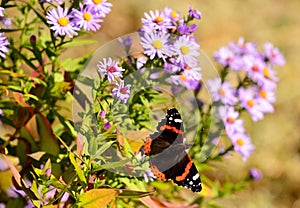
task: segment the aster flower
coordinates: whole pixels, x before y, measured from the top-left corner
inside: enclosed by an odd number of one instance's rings
[[[104,21],[100,18],[104,17],[100,15],[95,11],[93,6],[84,6],[84,5],[80,3],[80,10],[73,9],[72,11],[73,21],[79,28],[83,28],[86,31],[94,31],[94,32],[100,29],[100,22],[102,22]]]
[[[261,171],[259,169],[255,168],[251,168],[249,172],[250,173],[250,177],[254,180],[256,181],[262,179],[263,175]]]
[[[145,32],[163,31],[164,32],[168,30],[169,29],[175,28],[176,27],[172,25],[170,18],[164,18],[162,14],[157,10],[153,11],[150,11],[148,15],[148,13],[144,13],[145,17],[146,18],[142,18],[141,20],[143,24],[142,30]]]
[[[179,34],[180,35],[190,35],[194,33],[197,29],[197,25],[193,24],[189,26],[185,23],[180,23],[178,27],[177,26],[177,31]]]
[[[77,35],[77,34],[76,30],[80,30],[78,28],[74,26],[74,25],[70,20],[71,16],[72,15],[68,14],[68,8],[65,8],[65,9],[59,6],[60,7],[55,8],[50,11],[48,11],[46,16],[47,20],[47,22],[49,25],[53,25],[49,28],[55,32],[54,35],[57,36],[59,35],[62,36],[68,35],[71,39],[73,36],[73,35]]]
[[[4,33],[0,33],[0,57],[4,58],[6,57],[5,53],[6,53],[10,50],[6,47],[9,45],[9,41],[8,40],[4,35]]]
[[[193,9],[190,5],[189,10],[189,17],[192,19],[201,19],[202,17],[202,15],[200,11]]]
[[[188,89],[195,90],[200,88],[200,81],[202,77],[202,76],[201,72],[200,74],[201,68],[197,67],[199,68],[194,68],[190,70],[185,70],[179,75],[173,75],[168,78],[167,81],[176,85],[180,85]]]
[[[215,78],[207,81],[207,86],[209,91],[210,91],[212,98],[213,101],[220,101],[224,104],[228,104],[231,105],[235,104],[238,100],[236,96],[236,94],[235,89],[231,88],[230,83],[226,81],[225,81],[222,83],[220,78]]]
[[[151,58],[149,59],[155,59],[153,58],[157,55],[158,58],[162,58],[165,61],[166,58],[171,55],[171,52],[168,44],[169,34],[167,33],[158,33],[152,32],[154,33],[144,33],[144,35],[145,36],[141,37],[141,44],[144,49],[144,54],[145,54]]]
[[[223,121],[226,132],[229,137],[234,134],[237,133],[244,133],[245,131],[244,127],[243,126],[243,120],[239,119],[238,120],[239,114],[237,111],[235,111],[233,107],[225,106],[221,106],[217,108],[218,117]]]
[[[2,7],[0,7],[0,17],[4,16],[4,8]]]
[[[89,6],[92,6],[96,12],[100,14],[101,16],[105,17],[106,15],[107,14],[111,12],[111,10],[112,4],[108,2],[106,1],[108,0],[84,0],[84,3]]]
[[[240,88],[238,92],[241,104],[241,106],[245,108],[251,116],[253,121],[255,122],[264,118],[264,112],[273,112],[274,110],[273,106],[267,102],[264,101],[261,97],[257,96],[257,89],[254,87],[250,87],[246,89],[244,88]]]
[[[119,64],[119,62],[113,60],[109,57],[108,59],[104,58],[103,57],[103,61],[99,61],[97,65],[99,74],[100,73],[104,73],[107,77],[109,81],[110,82],[111,82],[115,81],[116,77],[122,77],[122,73],[125,69],[121,68],[123,67],[118,66]]]
[[[237,153],[241,154],[243,161],[246,161],[250,156],[254,150],[254,146],[251,141],[251,139],[248,135],[237,133],[238,134],[233,134],[230,139],[231,139],[232,144],[233,142],[234,149]]]
[[[230,65],[231,61],[235,58],[235,54],[227,47],[221,47],[219,50],[214,53],[214,59],[223,66],[226,67]]]
[[[240,37],[237,42],[238,43],[231,42],[229,45],[229,49],[237,55],[248,55],[259,56],[259,52],[258,52],[256,44],[251,42],[245,42],[245,39],[242,37]]]
[[[285,60],[283,56],[279,50],[279,49],[274,47],[273,44],[268,42],[263,45],[264,50],[264,54],[267,59],[272,65],[276,65],[283,66],[285,64]]]
[[[212,143],[218,147],[219,149],[219,153],[224,153],[225,151],[225,146],[222,140],[223,139],[219,137],[215,137],[217,138],[212,139]]]
[[[265,79],[263,70],[267,67],[264,61],[257,57],[255,57],[251,55],[247,55],[245,56],[244,57],[244,61],[245,65],[244,66],[245,70],[247,73],[248,77],[249,77],[254,81],[258,83],[263,83]]]
[[[130,89],[131,85],[129,84],[128,83],[125,87],[124,84],[124,80],[121,80],[120,83],[116,83],[115,82],[116,86],[117,87],[112,90],[112,94],[118,99],[119,99],[124,103],[126,103],[130,96]]]
[[[198,51],[200,47],[196,42],[192,40],[190,36],[182,35],[184,36],[180,36],[174,43],[173,46],[173,50],[174,54],[176,57],[176,62],[182,66],[189,66],[193,67],[197,65],[198,65],[198,61],[196,57],[200,55],[200,54]]]
[[[162,14],[161,14],[164,19],[169,19],[173,22],[175,23],[176,22],[183,22],[183,18],[181,16],[180,18],[180,13],[168,7],[165,7],[162,12]]]
[[[168,73],[175,73],[181,71],[181,67],[178,66],[178,65],[171,63],[165,62],[164,65],[164,70]],[[172,58],[171,59],[172,61]]]

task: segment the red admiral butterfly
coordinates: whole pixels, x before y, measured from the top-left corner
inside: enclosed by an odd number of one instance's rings
[[[189,156],[186,151],[186,147],[184,143],[184,138],[182,120],[180,115],[176,108],[172,108],[167,111],[166,117],[159,122],[157,128],[158,131],[154,133],[147,137],[144,146],[144,151],[146,155],[150,156],[150,167],[152,171],[155,176],[163,181],[169,180],[173,180],[177,185],[189,188],[194,192],[200,192],[202,188],[199,174],[193,162]]]

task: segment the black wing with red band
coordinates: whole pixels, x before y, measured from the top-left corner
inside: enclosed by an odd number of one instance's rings
[[[186,147],[184,143],[183,123],[180,115],[177,109],[173,108],[168,110],[165,118],[160,121],[157,127],[157,132],[154,133],[147,137],[144,146],[144,150],[146,155],[150,156],[150,167],[154,175],[158,178],[164,181],[169,180],[173,180],[177,185],[189,188],[194,192],[200,192],[202,188],[199,174],[189,155],[188,155],[186,151]]]

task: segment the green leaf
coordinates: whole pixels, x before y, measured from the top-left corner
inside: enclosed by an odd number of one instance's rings
[[[59,147],[55,136],[52,130],[51,124],[50,123],[47,119],[46,117],[39,113],[37,113],[36,116],[37,129],[40,137],[41,149],[43,151],[50,154],[55,155],[59,154]]]
[[[68,47],[79,46],[91,44],[97,42],[94,40],[88,40],[85,39],[81,40],[74,40],[70,42],[65,43],[64,46],[64,47]]]
[[[119,192],[113,189],[93,189],[91,190],[90,190],[81,195],[79,198],[78,206],[80,207],[89,208],[106,208],[106,207],[114,198],[117,194]]]
[[[80,180],[81,181],[85,183],[85,184],[87,183],[86,179],[84,175],[84,173],[80,167],[79,166],[75,159],[74,154],[75,153],[69,152],[69,158],[76,171],[77,174]]]

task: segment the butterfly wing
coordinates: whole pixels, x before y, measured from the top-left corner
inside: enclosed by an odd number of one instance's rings
[[[157,127],[158,131],[146,138],[146,141],[144,147],[145,154],[150,156],[150,167],[155,176],[160,179],[164,181],[169,180],[173,180],[177,185],[189,188],[194,192],[200,192],[202,188],[200,179],[199,174],[196,168],[188,154],[186,152],[186,147],[183,142],[184,138],[183,131],[183,127],[181,117],[177,109],[173,108],[168,110],[165,118],[160,121]]]

